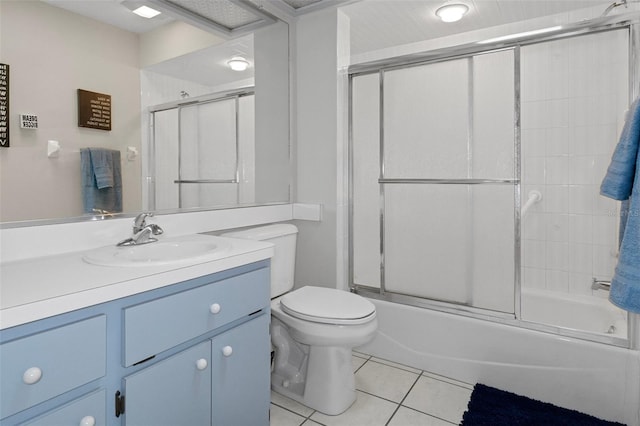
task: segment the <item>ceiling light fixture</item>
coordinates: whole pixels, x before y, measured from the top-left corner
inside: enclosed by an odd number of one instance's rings
[[[542,34],[557,31],[562,29],[562,26],[555,26],[541,29],[524,32],[503,36],[493,38],[477,42],[479,44],[486,44],[515,39],[526,37],[528,36]]]
[[[228,61],[227,64],[232,70],[237,71],[243,71],[247,69],[249,65],[249,63],[245,58],[238,56],[237,56]]]
[[[160,14],[161,14],[161,12],[147,6],[142,6],[132,11],[134,13],[142,17],[150,19]]]
[[[469,7],[464,4],[447,4],[437,9],[435,13],[442,21],[447,23],[459,21],[468,11]]]

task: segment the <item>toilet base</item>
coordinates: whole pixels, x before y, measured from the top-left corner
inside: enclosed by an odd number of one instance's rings
[[[351,359],[351,348],[324,346],[307,346],[308,358],[300,365],[307,372],[296,369],[290,369],[291,365],[284,365],[276,366],[271,377],[271,386],[273,390],[306,406],[328,415],[338,415],[347,410],[356,400],[355,382]]]

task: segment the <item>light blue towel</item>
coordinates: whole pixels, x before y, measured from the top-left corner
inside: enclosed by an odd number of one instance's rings
[[[85,213],[94,213],[94,209],[105,210],[111,212],[122,212],[122,184],[120,155],[120,151],[97,148],[84,148],[80,150],[81,160],[81,175],[83,207]]]
[[[618,263],[611,283],[610,300],[619,307],[632,312],[640,313],[640,160],[639,156],[640,138],[640,98],[634,102],[629,111],[622,133],[606,175],[601,185],[600,191],[602,195],[618,200],[623,201],[621,208],[620,237],[620,247]]]

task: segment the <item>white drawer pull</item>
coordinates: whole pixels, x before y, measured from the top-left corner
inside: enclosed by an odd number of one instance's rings
[[[221,306],[217,303],[213,303],[210,307],[210,311],[212,314],[216,314],[220,312],[221,310]]]
[[[42,371],[40,368],[36,367],[31,367],[24,372],[23,377],[23,382],[28,385],[31,385],[36,383],[39,382],[42,376]]]
[[[201,371],[206,369],[208,365],[208,363],[206,359],[202,358],[196,361],[196,368]]]
[[[86,416],[82,418],[80,422],[80,426],[94,426],[96,425],[96,421],[94,417],[92,416]]]
[[[223,346],[222,352],[225,357],[230,357],[233,352],[233,350],[231,346],[225,346],[224,348]]]

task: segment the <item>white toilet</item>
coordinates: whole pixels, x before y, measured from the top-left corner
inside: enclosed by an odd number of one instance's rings
[[[325,414],[332,415],[340,414],[352,405],[356,398],[354,375],[351,360],[351,349],[364,344],[372,339],[377,328],[375,305],[362,297],[352,293],[335,289],[307,286],[291,291],[294,285],[295,255],[297,228],[289,224],[277,224],[222,234],[228,237],[267,241],[275,243],[275,255],[271,261],[271,339],[275,354],[271,377],[271,386],[273,390]]]

